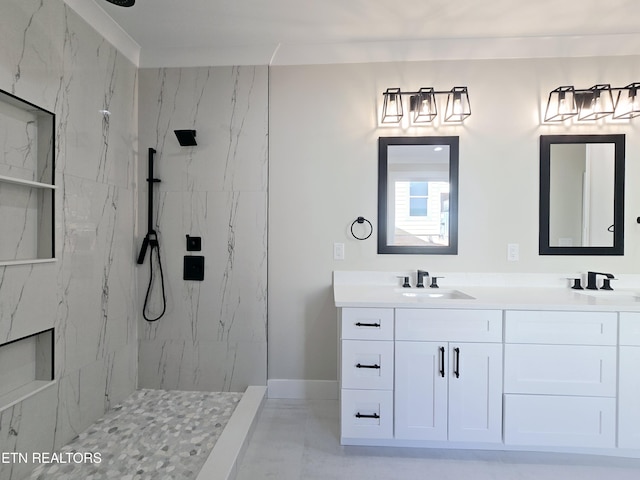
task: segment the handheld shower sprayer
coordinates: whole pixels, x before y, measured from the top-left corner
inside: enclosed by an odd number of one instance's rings
[[[166,310],[166,300],[163,271],[161,261],[159,243],[157,233],[153,227],[153,184],[161,181],[154,177],[154,157],[156,150],[149,147],[148,154],[148,218],[147,233],[144,237],[140,252],[137,259],[137,264],[143,264],[146,255],[146,251],[150,248],[149,263],[150,267],[149,278],[149,282],[145,297],[143,309],[143,317],[149,322],[153,322],[159,320],[164,314]],[[156,257],[161,284],[162,300],[162,311],[157,317],[153,318],[148,317],[146,313],[151,289],[154,282],[153,256],[154,250],[156,253]]]

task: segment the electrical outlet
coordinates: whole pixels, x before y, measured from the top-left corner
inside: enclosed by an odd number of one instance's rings
[[[333,250],[333,256],[334,260],[344,260],[345,258],[345,244],[343,243],[334,243]]]
[[[508,244],[507,249],[507,260],[510,261],[519,261],[519,244],[513,243],[512,244]]]

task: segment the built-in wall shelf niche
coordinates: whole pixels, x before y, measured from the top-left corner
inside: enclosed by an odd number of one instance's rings
[[[0,412],[33,395],[55,383],[54,376],[54,328],[12,341],[0,345]]]
[[[54,230],[55,170],[55,114],[0,89],[0,144],[2,148],[0,156],[0,222],[2,226],[0,233],[0,266],[17,264],[50,262],[55,260]]]

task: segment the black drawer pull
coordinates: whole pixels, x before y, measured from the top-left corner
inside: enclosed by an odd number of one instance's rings
[[[377,413],[369,414],[371,415],[366,414],[362,414],[359,412],[355,414],[356,419],[357,418],[368,418],[379,419],[380,417]]]
[[[378,328],[382,325],[379,323],[367,323],[357,322],[355,325],[359,327],[378,327]]]
[[[444,363],[445,365],[445,348],[441,346],[440,348],[439,346],[440,356],[440,368],[439,372],[442,378],[446,377],[445,376]]]
[[[454,347],[454,374],[456,378],[459,378],[460,374],[459,368],[460,366],[460,349],[456,347],[455,349]]]
[[[372,365],[365,365],[358,363],[357,365],[356,363],[356,368],[363,368],[374,369],[378,369],[382,368],[380,366],[376,364]]]

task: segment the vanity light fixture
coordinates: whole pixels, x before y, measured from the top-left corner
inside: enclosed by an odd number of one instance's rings
[[[576,94],[578,106],[578,120],[595,120],[614,114],[614,103],[610,85],[608,84],[598,84],[585,91],[582,91]]]
[[[399,123],[403,116],[403,109],[401,97],[402,93],[400,88],[388,88],[384,94],[384,99],[382,117],[382,123]]]
[[[384,98],[381,123],[386,124],[398,124],[404,116],[402,97],[409,96],[409,108],[412,124],[429,124],[438,116],[436,95],[447,95],[444,123],[462,123],[471,113],[467,86],[464,87],[455,87],[448,91],[436,91],[431,87],[424,87],[416,91],[403,91],[399,88],[388,88],[383,94]]]
[[[633,83],[624,87],[612,87],[608,84],[597,84],[587,89],[576,89],[572,86],[561,86],[551,91],[547,103],[544,120],[546,122],[561,122],[576,116],[578,121],[593,121],[610,116],[615,119],[629,119],[640,115],[640,99],[637,95],[640,83]]]
[[[555,89],[550,92],[545,114],[545,122],[559,121],[563,121],[574,116],[578,113],[575,97],[575,91],[573,86],[562,86]]]
[[[613,117],[615,119],[629,119],[640,115],[640,98],[638,95],[638,89],[640,89],[640,83],[632,83],[619,90],[616,100]]]

